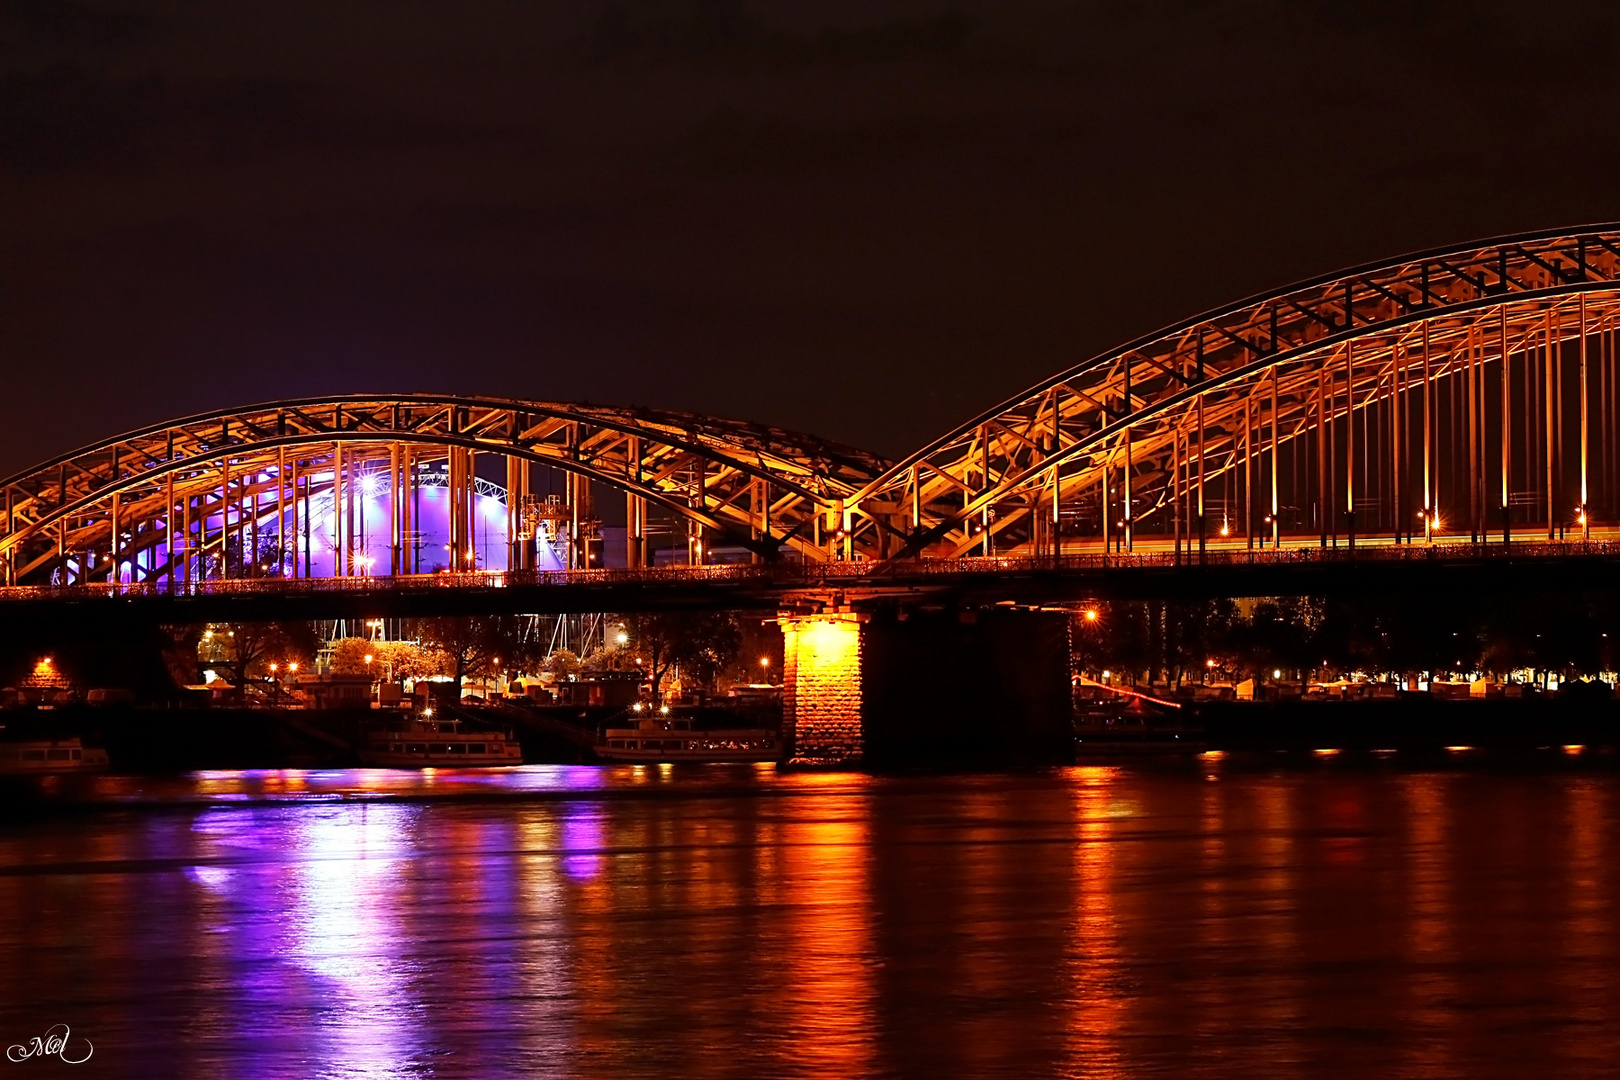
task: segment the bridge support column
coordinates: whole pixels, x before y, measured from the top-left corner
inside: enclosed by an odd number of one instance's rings
[[[863,701],[860,616],[845,612],[810,616],[785,616],[779,621],[785,637],[783,707],[784,732],[790,747],[789,765],[819,767],[859,764],[864,752]]]
[[[646,524],[646,500],[632,493],[626,493],[626,566],[630,569],[643,569],[647,564],[647,558],[645,530]]]
[[[506,458],[507,522],[507,570],[512,571],[529,570],[533,547],[533,537],[523,537],[523,520],[524,508],[529,492],[529,464],[524,460],[510,456]]]
[[[785,615],[779,620],[785,636],[784,726],[790,748],[789,765],[895,767],[928,763],[963,765],[1067,763],[1073,756],[1068,618],[1067,613],[1008,609],[911,611],[890,607],[865,615],[843,610],[811,615]]]

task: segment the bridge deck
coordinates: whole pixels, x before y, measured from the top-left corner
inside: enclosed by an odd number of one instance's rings
[[[1464,587],[1603,587],[1620,580],[1609,571],[1620,565],[1620,540],[1559,542],[1469,543],[1206,551],[1204,555],[1166,551],[1038,557],[1000,557],[867,562],[740,564],[604,570],[481,572],[301,579],[270,578],[0,588],[0,618],[15,618],[32,609],[70,607],[86,613],[104,605],[169,609],[176,619],[317,617],[356,614],[420,615],[487,612],[625,611],[688,607],[770,610],[816,596],[840,595],[853,602],[938,595],[975,603],[1054,603],[1090,597],[1249,596]]]

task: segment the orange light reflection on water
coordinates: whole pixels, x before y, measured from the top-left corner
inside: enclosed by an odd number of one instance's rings
[[[1069,770],[1075,831],[1074,866],[1076,900],[1069,937],[1073,945],[1065,961],[1070,970],[1070,989],[1067,1007],[1065,1048],[1071,1060],[1085,1062],[1085,1076],[1106,1080],[1128,1075],[1127,1061],[1122,1053],[1121,1036],[1129,1017],[1129,1004],[1121,988],[1122,942],[1114,909],[1116,856],[1111,807],[1118,770],[1108,767],[1080,767]]]
[[[1042,773],[900,778],[677,768],[515,771],[494,782],[457,769],[438,773],[431,801],[349,800],[368,776],[308,773],[191,777],[223,800],[213,806],[42,820],[0,833],[0,942],[19,962],[0,974],[0,993],[15,1012],[45,985],[84,984],[73,1030],[94,1030],[136,1064],[131,1074],[218,1075],[513,1075],[743,1077],[1322,1075],[1604,1075],[1620,1050],[1611,1020],[1620,990],[1614,832],[1620,781],[1601,771],[1559,767],[1525,776],[1397,769],[1081,768]],[[506,785],[537,798],[452,799]],[[420,789],[397,775],[379,778],[389,796]]]
[[[789,1043],[796,1048],[796,1067],[809,1076],[844,1077],[868,1075],[872,1071],[875,1037],[869,811],[865,779],[845,774],[808,774],[799,779],[799,787],[823,792],[815,799],[796,800],[782,829],[782,864],[793,929],[783,941],[784,1013],[780,1016]],[[840,786],[851,790],[835,795]]]
[[[1415,974],[1404,982],[1414,1038],[1401,1071],[1413,1076],[1445,1076],[1452,1063],[1453,1049],[1447,1037],[1447,1014],[1457,990],[1451,974],[1455,960],[1454,924],[1456,912],[1451,869],[1447,859],[1450,838],[1452,777],[1432,774],[1401,778],[1409,833],[1405,846],[1405,940],[1401,944]]]

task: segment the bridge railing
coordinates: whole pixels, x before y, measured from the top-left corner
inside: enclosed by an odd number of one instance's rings
[[[1059,570],[1159,569],[1329,564],[1462,562],[1581,557],[1620,557],[1620,540],[1578,541],[1525,541],[1485,543],[1447,540],[1430,544],[1389,544],[1329,547],[1299,547],[1207,550],[1202,556],[1197,551],[1071,554],[1059,556],[997,556],[923,560],[886,564],[903,568],[905,576],[998,572],[1029,572]],[[874,564],[846,563],[837,567],[864,566],[871,575]]]
[[[263,578],[192,581],[160,581],[0,587],[0,600],[102,597],[183,597],[438,591],[448,589],[486,589],[679,584],[763,584],[783,588],[837,587],[841,582],[880,585],[885,581],[910,582],[1013,575],[1337,564],[1508,562],[1518,559],[1605,557],[1620,559],[1620,541],[1543,541],[1503,543],[1454,542],[1327,548],[1312,547],[1194,552],[1087,553],[1056,556],[1001,556],[873,562],[682,565],[650,568],[535,571],[481,571],[416,575],[319,578]]]

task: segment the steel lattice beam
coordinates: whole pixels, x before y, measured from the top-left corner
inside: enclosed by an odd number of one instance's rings
[[[276,402],[156,425],[63,455],[0,482],[6,515],[0,555],[12,582],[59,563],[71,553],[113,556],[115,527],[120,556],[153,542],[154,528],[167,528],[171,508],[191,502],[204,517],[228,493],[237,503],[284,488],[283,464],[290,456],[308,472],[329,469],[336,450],[386,460],[394,447],[408,446],[429,454],[459,449],[536,462],[620,488],[769,556],[785,545],[816,559],[825,554],[812,540],[819,523],[841,499],[879,473],[886,462],[860,451],[780,429],[677,412],[497,399],[429,396],[353,397]]]
[[[1171,505],[1171,482],[1202,464],[1204,483],[1253,461],[1255,439],[1278,429],[1279,452],[1323,425],[1363,424],[1367,408],[1392,409],[1390,395],[1419,377],[1439,396],[1468,370],[1458,357],[1473,348],[1483,364],[1500,363],[1503,339],[1510,357],[1541,346],[1533,339],[1548,328],[1569,341],[1611,330],[1620,301],[1620,225],[1507,237],[1358,268],[1266,293],[1172,326],[1062,371],[908,456],[847,500],[851,547],[885,557],[1055,550],[1039,523],[1079,504],[1101,509],[1106,494],[1119,507],[1128,486],[1131,503],[1123,526],[1136,529]],[[1486,409],[1479,407],[1478,442],[1485,438]],[[1202,454],[1189,439],[1201,431]]]

